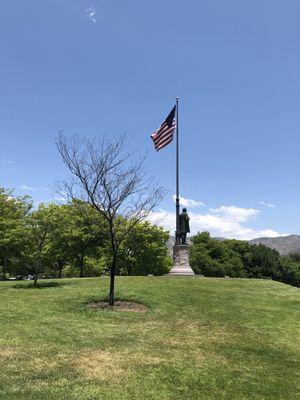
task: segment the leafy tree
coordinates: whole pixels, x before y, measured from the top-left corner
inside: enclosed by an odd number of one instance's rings
[[[226,276],[227,275],[234,278],[239,278],[246,277],[246,273],[241,257],[237,254],[231,257],[229,262],[225,268],[226,272]]]
[[[209,276],[211,267],[211,262],[212,260],[209,251],[210,236],[208,232],[202,232],[194,236],[191,240],[192,243],[190,247],[190,263],[192,268],[196,274],[203,274]]]
[[[37,210],[32,212],[28,219],[28,225],[30,229],[30,236],[33,248],[34,272],[34,286],[38,285],[37,284],[38,276],[42,271],[42,263],[43,259],[46,255],[49,244],[50,238],[50,233],[53,223],[52,219],[52,215],[54,211],[54,205],[48,206],[44,204],[40,204]]]
[[[239,277],[262,278],[269,278],[300,287],[300,254],[296,254],[284,257],[280,256],[279,252],[261,244],[257,245],[250,245],[247,241],[233,240],[227,240],[219,241],[211,238],[208,232],[201,232],[192,238],[192,244],[190,247],[190,259],[191,265],[195,272],[207,276],[222,276]]]
[[[84,277],[84,260],[85,256],[91,256],[95,255],[95,250],[98,246],[107,247],[108,236],[107,225],[101,214],[97,213],[91,205],[78,200],[73,200],[71,207],[73,218],[73,229],[69,237],[77,261],[79,266],[80,273],[80,277]]]
[[[206,276],[224,276],[225,272],[223,267],[218,260],[215,260],[210,253],[210,249],[213,242],[208,232],[199,233],[192,238],[192,243],[190,247],[190,262],[191,266],[196,274],[202,274]]]
[[[133,229],[128,234],[120,248],[120,257],[119,266],[121,274],[130,275],[146,275],[150,274],[157,275],[162,275],[169,272],[169,260],[167,257],[167,248],[166,243],[169,237],[169,233],[158,227],[152,225],[148,222],[144,222],[135,225]]]
[[[51,215],[48,217],[51,218],[51,223],[49,231],[49,239],[46,257],[46,262],[49,267],[50,271],[53,271],[55,276],[57,274],[59,279],[60,277],[61,279],[63,267],[69,262],[72,262],[73,250],[70,241],[70,233],[72,229],[70,226],[73,223],[69,206],[61,205],[51,205],[52,211]]]
[[[287,284],[289,284],[295,286],[300,287],[300,253],[296,253],[282,258],[282,265],[280,273],[279,280]]]
[[[253,245],[250,247],[252,255],[252,265],[247,267],[247,273],[249,277],[260,278],[266,278],[279,279],[280,271],[282,267],[282,259],[279,253],[275,250],[265,246],[261,244],[257,245]]]
[[[290,254],[287,258],[292,261],[296,263],[299,263],[300,265],[300,253],[292,253],[294,254]]]
[[[68,233],[69,240],[73,255],[73,259],[75,259],[76,263],[79,267],[80,273],[80,277],[84,277],[84,263],[85,257],[89,256],[92,257],[97,255],[97,247],[101,245],[103,247],[107,246],[108,235],[106,222],[100,214],[96,212],[94,208],[90,204],[77,200],[73,200],[69,207],[70,215],[72,220],[71,229]]]
[[[28,196],[18,197],[14,197],[12,190],[6,190],[0,187],[0,254],[2,262],[2,278],[5,279],[7,274],[10,260],[15,259],[22,256],[25,249],[28,244],[27,239],[27,228],[25,222],[25,218],[32,207],[32,201]]]
[[[253,262],[253,255],[251,249],[251,245],[246,241],[231,239],[233,240],[227,240],[223,241],[223,244],[227,246],[233,255],[238,256],[242,263],[243,269],[248,270],[251,266]]]
[[[249,261],[247,250],[249,245],[244,246],[244,242],[232,240],[228,240],[222,241],[211,238],[209,232],[201,232],[192,238],[192,244],[190,248],[190,263],[195,273],[202,274],[206,276],[216,276],[221,277],[225,276],[236,277],[241,277],[245,276],[243,260]]]
[[[51,228],[49,232],[49,242],[48,255],[49,263],[53,263],[58,273],[59,279],[62,275],[62,270],[67,263],[75,263],[79,269],[79,276],[82,277],[85,275],[84,270],[84,263],[86,257],[98,256],[98,251],[97,246],[102,245],[103,247],[106,238],[105,225],[102,217],[89,205],[85,203],[74,200],[71,204],[57,205],[52,205],[51,220],[52,218]]]

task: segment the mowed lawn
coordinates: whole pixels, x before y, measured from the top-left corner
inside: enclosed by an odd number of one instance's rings
[[[140,302],[148,306],[150,311],[143,313],[89,309],[86,304],[106,297],[109,282],[108,278],[68,279],[43,281],[41,288],[33,289],[30,282],[0,282],[0,399],[81,399],[143,399],[217,399],[300,399],[300,333],[299,324],[300,298],[299,289],[275,282],[264,280],[203,278],[136,277],[117,277],[117,297]]]

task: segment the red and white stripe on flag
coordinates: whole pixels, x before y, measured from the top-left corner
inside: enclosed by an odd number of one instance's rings
[[[166,119],[161,125],[151,136],[152,139],[156,150],[158,151],[169,144],[171,141],[172,143],[174,131],[176,127],[176,119],[175,115],[176,111],[176,106],[173,107],[173,108]]]

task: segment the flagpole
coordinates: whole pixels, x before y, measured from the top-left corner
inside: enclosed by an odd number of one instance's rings
[[[176,97],[176,233],[175,244],[179,245],[180,243],[179,220],[180,205],[179,194],[179,137],[178,112],[178,97]]]
[[[194,273],[189,264],[189,251],[187,245],[181,245],[181,239],[179,221],[180,206],[179,185],[179,126],[178,121],[179,117],[178,106],[178,97],[176,97],[176,221],[175,244],[173,247],[173,257],[174,265],[168,275],[171,276],[193,276]]]

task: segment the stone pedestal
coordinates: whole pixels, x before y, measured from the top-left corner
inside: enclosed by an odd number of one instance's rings
[[[190,246],[181,244],[177,245],[175,244],[173,247],[173,255],[174,265],[169,274],[167,275],[172,276],[192,276],[195,274],[194,273],[189,264],[189,247]]]

